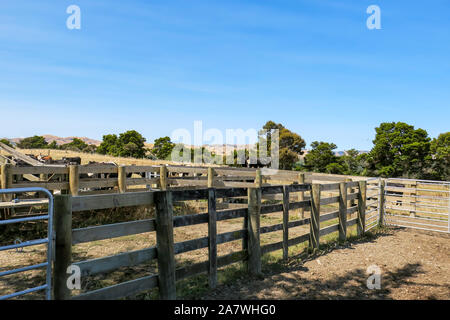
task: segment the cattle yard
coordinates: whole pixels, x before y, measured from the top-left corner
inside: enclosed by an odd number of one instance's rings
[[[377,231],[379,226],[405,226],[449,233],[450,229],[448,220],[450,187],[448,183],[401,179],[386,179],[332,175],[278,170],[219,167],[198,167],[182,165],[158,165],[72,164],[61,166],[45,165],[19,166],[8,163],[1,166],[1,189],[40,187],[50,190],[54,198],[54,246],[51,297],[57,299],[143,299],[188,297],[199,288],[211,290],[224,284],[230,276],[237,277],[258,276],[264,269],[265,263],[274,258],[286,263],[300,255],[319,251],[330,242],[352,240]],[[22,273],[6,274],[10,270],[46,262],[47,244],[0,251],[0,296],[26,289],[46,282],[45,270],[29,270]],[[3,221],[42,216],[48,209],[48,202],[39,191],[2,196],[0,207]],[[0,246],[12,241],[20,243],[34,239],[36,232],[44,236],[47,226],[44,221],[29,221],[28,226],[32,230],[4,228]],[[67,290],[67,266],[73,265],[80,267],[82,275],[82,290]],[[41,290],[21,297],[41,300],[45,296]]]

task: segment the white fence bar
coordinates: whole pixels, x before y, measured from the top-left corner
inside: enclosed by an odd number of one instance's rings
[[[403,209],[390,207],[386,207],[386,209],[390,210],[394,210],[410,212],[422,213],[438,215],[449,215],[446,213],[432,212],[419,210],[409,209]]]
[[[404,215],[386,214],[386,216],[398,217],[400,218],[413,219],[424,220],[431,221],[442,222],[440,223],[446,222],[446,219],[436,219],[421,217],[413,217]]]

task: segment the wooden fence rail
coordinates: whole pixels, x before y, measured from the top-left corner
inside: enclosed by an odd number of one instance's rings
[[[102,164],[98,165],[74,165],[66,167],[44,166],[21,167],[10,164],[1,165],[0,174],[0,180],[3,188],[42,187],[52,191],[56,191],[74,196],[80,195],[117,193],[186,188],[206,188],[210,187],[221,188],[233,187],[240,188],[249,188],[255,186],[261,186],[296,183],[302,186],[305,182],[322,181],[342,181],[349,176],[331,175],[307,172],[300,174],[294,171],[278,170],[264,174],[260,169],[220,167],[215,168],[180,166],[173,165],[169,166],[119,166]],[[298,196],[299,201],[304,200],[304,193],[300,192]],[[364,177],[352,177],[358,179],[364,179]]]
[[[214,188],[183,190],[150,191],[131,193],[74,196],[66,195],[55,196],[55,216],[56,248],[54,278],[55,282],[53,293],[55,299],[116,299],[129,296],[158,287],[161,299],[176,299],[176,281],[202,273],[208,274],[209,285],[212,289],[217,286],[217,273],[218,269],[236,262],[245,262],[249,274],[256,275],[261,274],[261,255],[277,250],[283,250],[283,258],[287,260],[289,247],[308,241],[310,249],[318,249],[320,242],[320,238],[332,232],[339,232],[339,239],[345,240],[347,227],[357,224],[360,236],[364,233],[365,208],[359,203],[365,201],[366,182],[359,183],[345,182],[329,185],[311,184],[296,184],[281,186],[253,186],[249,188]],[[72,297],[66,284],[68,276],[67,269],[72,264],[71,258],[72,246],[76,244],[148,232],[156,233],[157,242],[155,246],[105,257],[72,263],[80,267],[82,276],[89,276],[112,271],[122,267],[129,267],[154,260],[158,261],[158,273],[85,293]],[[132,206],[153,205],[156,209],[156,218],[75,229],[72,229],[72,212]],[[186,200],[208,200],[208,213],[173,216],[173,202]],[[199,224],[208,224],[208,236],[201,238],[180,242],[174,242],[174,228],[193,226]],[[175,255],[207,247],[209,253],[207,261],[177,269],[175,262]],[[248,207],[224,210],[217,210],[216,201],[219,197],[244,197],[248,198]],[[237,218],[245,218],[245,224],[241,230],[217,234],[217,222]],[[218,257],[217,245],[237,240],[243,241],[243,250]],[[261,215],[282,211],[282,223],[261,227],[260,222]],[[261,245],[260,235],[278,231],[283,231],[282,241]],[[299,209],[311,209],[311,218],[290,221],[292,210]],[[294,238],[289,238],[289,229],[303,225],[310,225],[310,232]],[[282,194],[282,204],[262,204],[262,197],[275,194]],[[310,199],[291,202],[290,193],[310,191],[312,195]],[[338,202],[339,210],[320,215],[320,205]],[[320,229],[320,223],[338,218],[339,223]],[[339,196],[321,198],[321,194],[325,190],[339,192]],[[347,202],[352,198],[358,201],[357,206],[347,208]],[[357,218],[347,221],[347,215],[358,211]],[[347,189],[358,187],[358,192],[347,194]]]

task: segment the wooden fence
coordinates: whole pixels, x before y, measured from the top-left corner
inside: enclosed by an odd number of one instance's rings
[[[366,214],[367,182],[363,181],[326,184],[295,184],[280,186],[262,186],[256,178],[256,183],[247,188],[205,188],[201,189],[152,191],[97,195],[63,195],[55,196],[55,220],[56,246],[54,266],[54,287],[53,294],[55,299],[116,299],[130,296],[158,287],[161,299],[176,299],[176,281],[202,273],[208,274],[209,284],[213,289],[217,284],[217,270],[232,263],[245,261],[248,273],[256,275],[261,273],[261,257],[266,253],[282,249],[284,259],[288,258],[288,247],[308,241],[311,249],[318,249],[321,237],[337,231],[340,239],[345,240],[347,236],[347,228],[356,224],[358,235],[363,235],[366,227]],[[109,272],[125,266],[133,266],[156,259],[158,266],[158,273],[99,289],[82,293],[72,297],[67,285],[67,269],[72,263],[72,246],[76,244],[143,233],[156,232],[156,246],[106,257],[76,262],[84,276],[88,276]],[[156,209],[156,218],[76,229],[72,229],[72,212],[134,206],[153,205]],[[173,202],[200,199],[208,200],[208,213],[179,216],[173,216]],[[208,237],[174,243],[174,228],[198,225],[208,224]],[[207,261],[176,269],[175,255],[207,247],[209,253]],[[224,197],[247,197],[248,207],[216,211],[216,200]],[[241,230],[217,234],[217,221],[244,218],[244,224]],[[217,255],[217,245],[237,240],[242,240],[242,250],[222,256]],[[261,227],[260,220],[262,216],[274,212],[283,212],[283,223],[274,225]],[[261,245],[260,235],[283,230],[283,241]],[[303,225],[310,225],[309,233],[293,238],[289,237],[289,229]],[[310,209],[311,217],[290,221],[290,214],[297,209]],[[282,203],[272,204],[262,204],[262,198],[281,194]],[[290,193],[310,192],[311,196],[306,200],[291,201]],[[338,204],[337,211],[321,214],[321,205]],[[338,223],[322,228],[320,223],[338,218]],[[335,192],[337,196],[323,197],[326,192]],[[355,213],[357,217],[347,220],[348,216]]]
[[[6,164],[1,166],[0,173],[1,188],[5,189],[9,188],[40,187],[53,191],[59,191],[63,194],[77,195],[118,193],[173,189],[186,187],[191,188],[195,187],[199,188],[214,187],[218,188],[227,187],[252,187],[256,180],[260,178],[263,185],[271,185],[312,182],[317,181],[343,181],[347,178],[360,179],[366,179],[362,177],[356,177],[306,172],[302,173],[285,170],[278,170],[270,174],[264,174],[264,170],[251,169],[247,168],[213,167],[169,166],[126,166],[104,165],[86,165],[62,167],[48,166],[37,166],[23,167]]]

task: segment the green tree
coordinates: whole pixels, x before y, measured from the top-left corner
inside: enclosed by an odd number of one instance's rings
[[[286,170],[292,170],[296,162],[297,162],[299,158],[299,154],[293,151],[288,148],[280,148],[279,153],[279,169]]]
[[[367,158],[368,162],[368,172],[371,172],[378,176],[389,177],[397,177],[420,178],[424,176],[427,166],[429,166],[431,160],[430,151],[430,139],[426,131],[422,129],[415,129],[414,126],[401,122],[394,122],[390,123],[381,123],[379,127],[375,128],[376,135],[373,141],[374,145]]]
[[[41,149],[45,148],[49,145],[48,144],[44,137],[35,135],[35,136],[22,139],[18,144],[17,142],[17,147],[21,149]]]
[[[431,164],[432,172],[432,178],[442,180],[450,181],[450,132],[439,134],[438,138],[434,138],[431,143],[430,148],[431,155],[432,159],[432,166]]]
[[[151,149],[151,153],[156,156],[157,159],[168,159],[170,156],[175,146],[175,143],[171,142],[171,140],[167,135],[166,137],[162,137],[155,140],[153,148]]]
[[[83,151],[89,147],[90,146],[80,139],[76,138],[74,138],[70,143],[64,144],[60,147],[60,148],[64,150],[79,151]]]
[[[334,162],[329,164],[328,164],[325,169],[325,172],[331,174],[342,174],[346,173],[346,169],[343,165],[339,163]]]
[[[266,137],[268,150],[272,150],[272,136],[275,130],[279,130],[279,165],[280,169],[291,170],[296,162],[299,160],[299,156],[303,154],[302,150],[306,145],[305,141],[301,137],[301,136],[287,129],[282,124],[271,121],[267,121],[263,128],[266,132]],[[259,157],[259,143],[257,144],[258,155]]]
[[[134,130],[130,130],[120,134],[118,140],[119,155],[125,157],[144,158],[147,150],[145,147],[145,143],[146,139],[138,132]]]
[[[55,140],[53,141],[49,144],[48,144],[47,148],[50,149],[56,149],[54,150],[60,149],[60,147]]]
[[[119,142],[117,135],[113,134],[109,134],[107,135],[103,135],[103,140],[101,144],[98,147],[96,151],[101,154],[106,155],[119,156],[120,151],[119,150],[118,146]]]
[[[0,142],[12,148],[13,148],[13,146],[9,140],[5,139],[0,139]]]
[[[113,156],[131,157],[138,158],[143,158],[147,150],[145,147],[145,142],[146,140],[141,134],[134,130],[130,130],[120,134],[118,138],[117,135],[113,134],[104,135],[102,142],[97,149],[96,148],[97,153],[110,155]]]
[[[333,171],[334,174],[337,169],[343,169],[342,165],[339,167],[335,165],[329,167],[329,165],[333,164],[338,164],[339,162],[338,158],[333,151],[337,146],[333,143],[321,142],[315,141],[311,143],[312,150],[304,157],[305,162],[304,167],[310,171],[319,172],[328,172],[327,169]],[[336,173],[342,173],[341,171]]]
[[[346,151],[345,155],[339,157],[339,162],[343,167],[343,174],[350,175],[361,175],[365,168],[365,156],[364,154],[360,154],[358,150],[354,149],[351,149]]]

